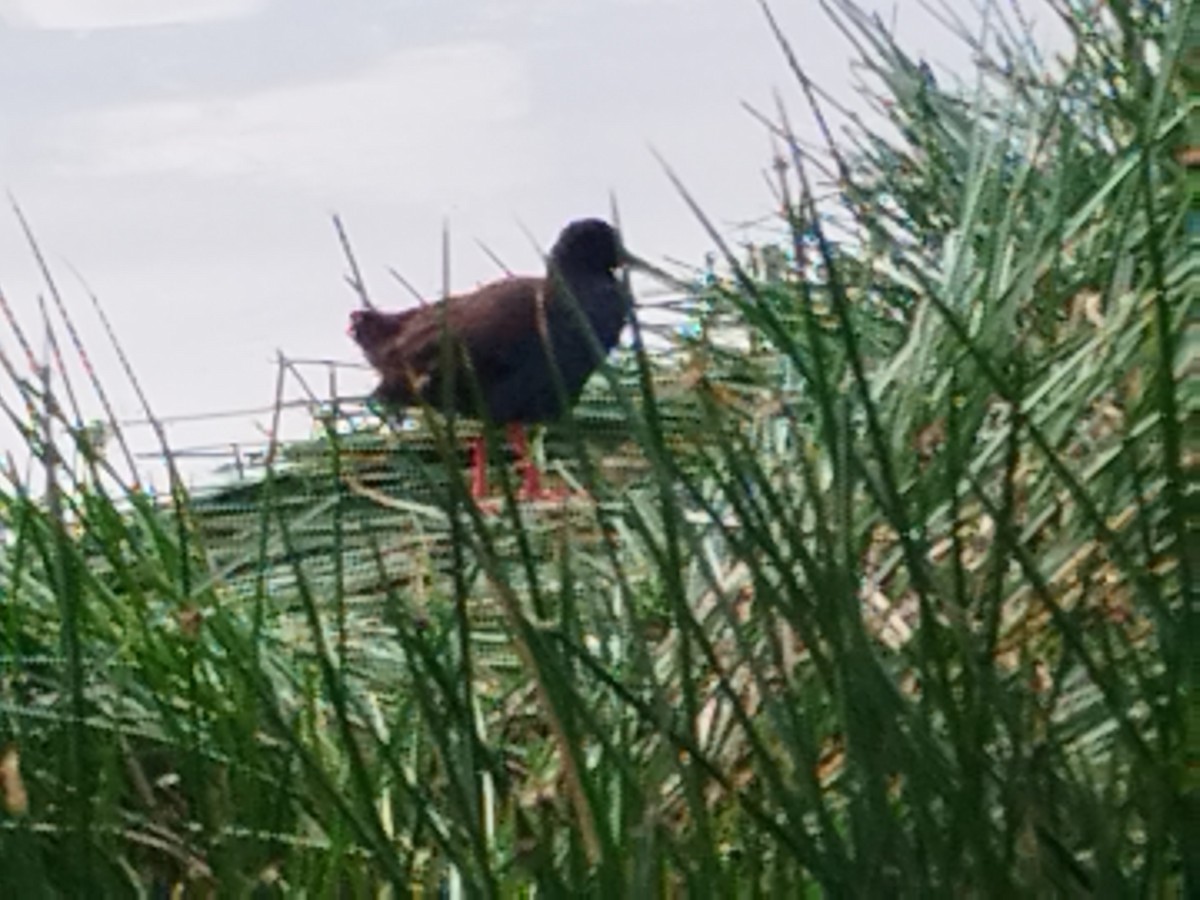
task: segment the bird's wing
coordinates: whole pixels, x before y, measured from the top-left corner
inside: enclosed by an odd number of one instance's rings
[[[491,283],[474,292],[449,298],[445,302],[418,309],[405,319],[384,355],[381,368],[386,375],[393,371],[419,383],[439,380],[443,359],[442,343],[443,327],[466,350],[480,383],[484,385],[500,382],[526,360],[528,353],[535,351],[540,338],[538,327],[538,298],[544,286],[544,279],[520,277]]]
[[[485,384],[500,380],[513,370],[526,364],[529,353],[535,351],[541,341],[538,310],[544,288],[544,278],[519,277],[491,283],[465,298],[463,303],[453,306],[453,331],[466,348],[480,381]]]

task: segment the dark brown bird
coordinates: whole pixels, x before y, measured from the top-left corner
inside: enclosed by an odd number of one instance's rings
[[[490,283],[473,292],[402,312],[388,313],[369,308],[352,312],[350,334],[382,378],[372,397],[391,407],[409,406],[422,401],[441,411],[486,418],[505,427],[523,471],[522,497],[543,497],[535,464],[528,454],[524,425],[555,420],[576,402],[586,382],[617,342],[629,314],[631,299],[615,271],[623,265],[640,261],[626,253],[616,232],[607,222],[587,218],[567,225],[550,251],[545,277],[513,277]],[[473,447],[472,496],[486,495],[486,449],[481,436]]]

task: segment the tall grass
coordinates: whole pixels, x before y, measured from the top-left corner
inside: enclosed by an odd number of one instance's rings
[[[189,495],[176,477],[164,501],[113,465],[79,417],[65,362],[0,358],[11,382],[2,410],[25,438],[34,468],[9,461],[0,498],[4,603],[0,642],[0,883],[11,896],[124,896],[177,885],[202,894],[591,894],[596,896],[1182,894],[1198,886],[1195,547],[1189,529],[1184,383],[1186,332],[1198,275],[1182,149],[1196,123],[1195,4],[1050,4],[1081,40],[1061,69],[1040,62],[1019,19],[992,7],[974,89],[947,89],[849,0],[825,7],[860,52],[868,96],[893,122],[892,138],[833,108],[764,11],[826,140],[819,148],[799,141],[783,109],[753,112],[778,140],[779,241],[747,263],[711,229],[724,264],[684,302],[699,327],[664,351],[645,341],[643,326],[543,445],[552,469],[587,494],[564,505],[518,505],[500,454],[502,509],[490,516],[467,497],[458,447],[470,424],[423,415],[397,429],[340,399],[321,416],[322,439],[272,449],[263,479],[214,496]],[[38,327],[76,339],[66,303]]]

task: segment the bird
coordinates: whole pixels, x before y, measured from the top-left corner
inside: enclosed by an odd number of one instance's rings
[[[485,419],[504,427],[523,476],[518,499],[533,500],[556,496],[542,489],[539,472],[529,452],[525,427],[558,419],[578,400],[585,384],[618,342],[632,308],[632,297],[619,273],[624,266],[647,265],[625,250],[617,230],[605,220],[591,218],[572,221],[563,228],[548,255],[545,276],[509,276],[468,292],[398,312],[385,312],[368,305],[352,312],[349,333],[381,380],[370,397],[388,409],[424,403],[441,412]],[[487,495],[486,440],[481,436],[473,440],[471,494],[477,500]]]

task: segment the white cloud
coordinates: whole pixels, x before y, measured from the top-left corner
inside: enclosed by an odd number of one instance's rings
[[[468,43],[399,53],[354,78],[263,91],[248,95],[210,100],[158,102],[88,113],[59,122],[49,140],[48,161],[60,175],[121,177],[156,174],[246,179],[308,190],[322,198],[336,198],[349,192],[410,199],[435,199],[448,183],[488,193],[538,170],[536,142],[528,127],[530,89],[523,66],[514,54],[496,44]]]
[[[270,0],[0,0],[0,19],[11,26],[58,30],[87,30],[187,23],[244,17],[266,6]]]

